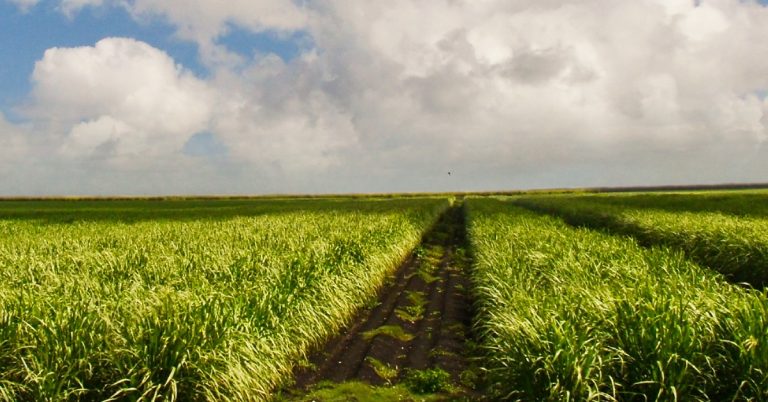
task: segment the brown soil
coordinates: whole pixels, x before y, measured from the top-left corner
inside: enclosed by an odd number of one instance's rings
[[[307,389],[321,381],[342,382],[356,380],[376,385],[397,383],[408,369],[419,370],[438,367],[450,373],[454,384],[460,384],[460,374],[467,369],[465,341],[469,333],[471,314],[467,293],[468,282],[465,272],[469,265],[465,253],[465,239],[463,208],[455,205],[443,215],[411,257],[398,270],[392,283],[380,292],[377,305],[372,309],[361,312],[352,325],[341,334],[327,343],[324,348],[310,359],[312,369],[300,368],[296,370],[296,385],[298,389]]]

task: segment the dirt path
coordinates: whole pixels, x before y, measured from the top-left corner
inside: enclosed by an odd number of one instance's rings
[[[465,253],[464,217],[462,206],[454,206],[443,215],[411,257],[398,271],[393,283],[380,293],[378,304],[372,309],[362,312],[351,326],[339,336],[328,343],[322,352],[311,359],[313,369],[298,369],[296,375],[297,389],[307,389],[319,382],[333,382],[338,383],[355,380],[374,385],[394,384],[400,381],[412,370],[439,368],[449,373],[453,384],[460,384],[462,374],[467,368],[465,343],[471,318],[470,304],[466,294],[468,285],[465,273],[468,263]]]

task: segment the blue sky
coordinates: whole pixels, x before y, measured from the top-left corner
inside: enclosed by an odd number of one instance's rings
[[[196,43],[178,38],[175,34],[176,28],[162,18],[152,18],[136,21],[124,8],[115,6],[95,7],[86,7],[71,16],[64,15],[55,1],[43,1],[25,12],[7,0],[0,0],[0,110],[11,120],[19,120],[14,106],[21,104],[31,89],[30,77],[36,61],[41,59],[46,49],[57,47],[91,46],[101,39],[108,37],[130,37],[147,43],[168,53],[174,60],[200,77],[207,77],[210,72],[200,60]],[[280,34],[273,32],[253,32],[230,24],[228,34],[218,39],[218,43],[239,54],[249,56],[256,52],[276,54],[285,60],[291,60],[304,48],[311,44],[311,40],[305,33],[297,32]]]
[[[0,0],[0,178],[0,195],[81,194],[302,193],[479,190],[768,181],[768,40],[768,0],[641,0],[606,2],[554,0],[459,2],[440,0],[398,0],[394,2],[335,0]]]
[[[2,0],[0,8],[0,92],[2,109],[12,117],[12,107],[20,102],[30,90],[30,78],[36,61],[41,59],[46,49],[57,47],[91,46],[103,37],[124,36],[137,38],[165,50],[173,55],[178,62],[198,73],[205,73],[198,62],[196,44],[173,39],[174,28],[158,22],[150,24],[138,24],[129,17],[127,13],[119,9],[99,10],[88,8],[70,18],[66,17],[51,4],[39,4],[27,12],[23,12],[14,5]]]

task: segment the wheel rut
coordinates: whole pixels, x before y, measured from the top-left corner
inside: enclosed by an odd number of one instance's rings
[[[466,272],[470,264],[466,252],[466,240],[463,207],[455,204],[445,212],[408,259],[398,270],[392,283],[380,292],[377,304],[373,308],[360,312],[352,324],[338,336],[328,342],[320,351],[310,358],[310,365],[295,369],[295,391],[300,392],[318,383],[359,381],[374,385],[398,384],[412,370],[441,369],[449,374],[453,384],[460,384],[463,371],[468,370],[466,341],[471,323],[471,307],[467,292],[469,287]]]

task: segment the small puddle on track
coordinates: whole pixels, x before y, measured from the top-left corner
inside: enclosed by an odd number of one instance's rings
[[[361,312],[351,326],[326,344],[323,350],[311,358],[309,367],[297,368],[295,372],[296,385],[285,393],[295,400],[326,400],[309,394],[313,389],[338,387],[338,393],[367,392],[376,400],[388,400],[387,396],[373,394],[384,390],[369,387],[396,386],[390,400],[411,399],[397,392],[408,392],[422,388],[438,388],[436,395],[418,397],[433,400],[470,398],[470,389],[473,375],[468,363],[466,341],[469,336],[472,313],[468,295],[469,284],[466,274],[470,264],[467,253],[463,207],[457,203],[445,212],[407,261],[399,268],[392,283],[380,292],[377,305],[372,309]],[[366,400],[356,396],[349,395],[352,400]]]

